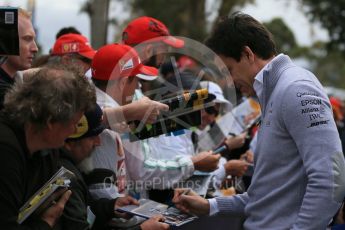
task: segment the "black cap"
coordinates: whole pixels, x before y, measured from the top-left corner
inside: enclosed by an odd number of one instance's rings
[[[67,140],[77,140],[85,138],[99,135],[105,128],[103,124],[102,123],[103,118],[103,114],[102,110],[98,104],[96,104],[94,108],[95,109],[85,112],[81,119],[79,121],[77,125],[77,131],[73,135],[69,136]]]

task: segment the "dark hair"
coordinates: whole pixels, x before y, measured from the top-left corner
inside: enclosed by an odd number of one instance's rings
[[[245,46],[248,46],[256,55],[265,60],[266,60],[277,54],[275,45],[272,34],[259,22],[255,19],[249,15],[240,12],[236,12],[229,17],[222,18],[215,27],[215,28],[211,35],[204,43],[216,53],[229,57],[233,58],[239,62],[243,50]]]
[[[92,81],[96,87],[104,91],[106,91],[107,88],[110,84],[114,84],[114,82],[118,82],[121,78],[119,78],[115,80],[109,79],[111,80],[101,80],[92,78]],[[135,76],[129,76],[128,79],[127,84],[129,84],[137,77]]]
[[[56,69],[43,67],[39,70],[28,75],[23,80],[23,82],[17,81],[10,91],[6,94],[4,104],[4,112],[10,120],[20,125],[31,123],[35,125],[38,130],[45,127],[48,122],[60,122],[62,123],[70,121],[77,112],[85,112],[92,108],[96,102],[95,90],[93,86],[89,84],[88,80],[78,75],[69,69],[57,68]]]
[[[104,80],[100,80],[92,78],[92,81],[96,87],[102,89],[106,89],[108,82],[109,81]]]
[[[127,84],[131,84],[133,81],[133,80],[137,78],[136,76],[128,76],[130,77],[126,77],[128,78],[127,83]]]
[[[60,29],[56,35],[56,40],[63,35],[70,33],[77,34],[81,34],[75,27],[71,26],[72,27],[65,27]]]

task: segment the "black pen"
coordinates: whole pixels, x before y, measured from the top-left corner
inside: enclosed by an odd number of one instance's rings
[[[222,151],[226,150],[226,146],[224,145],[223,145],[212,152],[214,153],[212,154],[217,154],[222,152]]]

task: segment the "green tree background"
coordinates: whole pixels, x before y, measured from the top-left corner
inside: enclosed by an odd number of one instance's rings
[[[275,39],[278,51],[290,55],[291,57],[306,60],[309,64],[309,69],[317,75],[321,82],[325,85],[339,87],[345,89],[345,0],[294,0],[300,3],[300,10],[305,13],[312,23],[318,22],[328,31],[330,39],[328,42],[317,41],[309,47],[299,45],[296,40],[293,32],[285,23],[282,18],[275,18],[268,22],[264,22],[265,26],[271,31]],[[131,19],[144,15],[154,17],[166,24],[173,35],[183,36],[203,42],[220,16],[228,15],[235,11],[241,10],[241,8],[247,4],[254,4],[256,0],[214,0],[210,10],[217,14],[214,21],[207,20],[210,9],[206,9],[206,0],[111,0],[124,5],[126,10],[130,13],[130,18],[126,21],[120,24],[117,18],[108,19],[108,23],[112,23],[120,32]],[[91,17],[91,31],[97,31],[99,28],[92,29],[96,24],[94,20],[105,17],[99,15],[100,1],[104,6],[108,5],[110,0],[87,0],[81,11],[86,12]],[[91,40],[98,41],[92,44],[98,48],[106,38],[98,38],[103,34],[93,32]],[[121,35],[119,32],[114,40],[118,41]],[[292,0],[284,0],[288,2]]]

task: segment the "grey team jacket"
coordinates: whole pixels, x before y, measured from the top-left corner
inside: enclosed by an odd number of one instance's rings
[[[332,110],[328,98],[319,82],[313,74],[308,71],[293,64],[288,56],[280,55],[272,60],[265,68],[263,74],[263,91],[262,96],[259,100],[262,108],[262,121],[258,136],[258,143],[254,156],[255,167],[251,185],[246,193],[229,198],[223,197],[217,198],[217,202],[220,212],[240,213],[245,214],[247,218],[243,228],[252,230],[271,229],[277,230],[282,229],[325,230],[327,225],[340,206],[345,194],[345,166],[339,136],[333,119]]]

